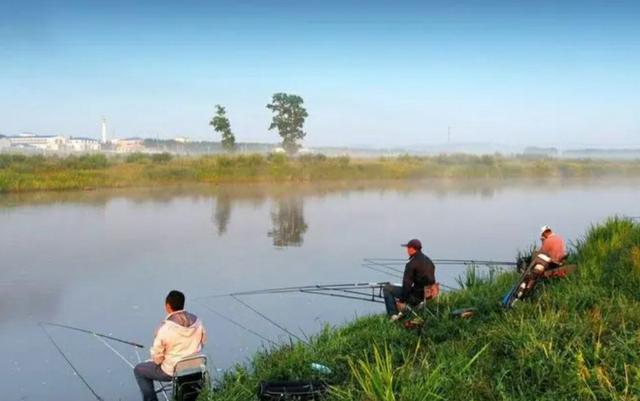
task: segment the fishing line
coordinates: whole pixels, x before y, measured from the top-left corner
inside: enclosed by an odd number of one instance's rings
[[[94,334],[95,338],[102,343],[119,357],[132,369],[134,369],[134,365],[119,352],[98,335]]]
[[[273,325],[277,327],[291,336],[304,343],[308,344],[307,342],[281,325],[276,322],[272,319],[267,316],[251,306],[240,299],[235,295],[230,295],[231,299],[232,298],[261,317]]]
[[[379,268],[375,267],[377,266],[363,264],[362,267],[364,267],[376,272],[390,276],[396,278],[400,278],[403,276],[399,274],[395,274],[391,272],[387,269],[388,270],[383,270]]]
[[[195,301],[211,312],[230,323],[260,338],[265,341],[269,342],[273,345],[278,345],[277,343],[255,331],[249,328],[229,317],[223,314],[201,301],[199,299]]]
[[[57,343],[46,329],[43,323],[38,323],[38,324],[60,354],[73,371],[74,373],[83,383],[98,401],[104,401],[104,399],[98,395],[96,391],[93,388],[87,381],[79,372]]]
[[[400,268],[393,266],[370,259],[364,259],[365,263],[364,266],[370,265],[377,266],[393,271],[399,273],[403,273],[403,272]]]

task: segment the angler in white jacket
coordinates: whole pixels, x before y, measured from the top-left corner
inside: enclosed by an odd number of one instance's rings
[[[206,342],[206,331],[200,319],[195,315],[184,310],[185,298],[184,294],[179,291],[173,290],[167,296],[165,302],[165,309],[168,315],[157,330],[150,352],[152,360],[140,363],[134,368],[134,374],[142,393],[143,401],[157,401],[157,396],[155,392],[153,381],[171,381],[176,363],[181,359],[201,351],[202,347]]]

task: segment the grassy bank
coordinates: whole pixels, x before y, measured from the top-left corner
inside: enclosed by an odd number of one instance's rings
[[[381,316],[361,318],[344,327],[327,329],[312,339],[309,345],[295,344],[266,350],[256,355],[248,368],[239,367],[222,378],[222,391],[203,397],[208,401],[252,400],[258,379],[284,379],[321,378],[310,369],[310,362],[318,362],[330,367],[334,372],[326,378],[335,384],[328,400],[401,401],[442,400],[636,400],[640,395],[640,236],[640,225],[627,220],[614,219],[592,228],[578,244],[570,259],[579,265],[578,272],[566,279],[543,285],[532,300],[520,303],[512,310],[504,312],[497,303],[517,277],[512,273],[481,279],[469,274],[462,291],[445,295],[425,313],[428,328],[419,336],[388,322]],[[448,316],[451,309],[469,306],[479,307],[480,315],[469,320],[458,320]]]
[[[2,154],[0,158],[0,192],[21,192],[43,190],[63,190],[168,185],[200,183],[247,182],[292,182],[332,180],[400,179],[413,178],[494,178],[531,177],[589,177],[607,175],[640,176],[640,162],[616,162],[581,160],[536,160],[495,156],[478,156],[462,155],[423,157],[402,156],[395,158],[361,159],[353,160],[346,157],[327,158],[321,155],[312,155],[290,158],[283,155],[227,155],[175,158],[168,154],[145,155],[141,154],[113,157],[94,155],[59,157],[27,156]]]

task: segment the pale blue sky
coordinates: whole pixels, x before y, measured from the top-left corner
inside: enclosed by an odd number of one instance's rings
[[[638,2],[611,1],[519,2],[482,1],[432,2],[246,2],[177,1],[119,2],[59,2],[30,0],[0,5],[0,133],[7,135],[26,131],[98,137],[100,116],[107,116],[111,132],[117,136],[188,137],[196,139],[217,139],[208,124],[216,102],[226,106],[238,141],[275,142],[277,134],[267,131],[270,115],[265,106],[274,92],[285,91],[303,95],[309,112],[307,145],[407,146],[445,142],[447,126],[451,124],[454,142],[490,142],[517,145],[556,145],[640,146],[640,7]]]

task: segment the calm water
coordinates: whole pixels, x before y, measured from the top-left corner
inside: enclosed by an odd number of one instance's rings
[[[228,323],[189,299],[224,292],[288,285],[364,281],[387,281],[389,277],[360,267],[364,257],[404,257],[400,243],[414,236],[422,239],[428,254],[436,258],[475,258],[512,260],[518,249],[526,248],[537,239],[538,226],[549,224],[566,237],[575,239],[591,224],[613,214],[640,215],[638,181],[499,182],[399,182],[391,183],[261,186],[252,185],[178,189],[111,191],[0,196],[0,356],[0,386],[3,400],[87,400],[92,398],[37,326],[38,321],[63,322],[148,344],[163,315],[163,298],[173,287],[187,292],[188,308],[202,317],[209,331],[210,342],[207,348],[214,369],[224,369],[247,358],[263,345],[261,339]],[[108,400],[139,400],[137,388],[127,365],[92,336],[53,328],[51,334],[98,393]],[[300,295],[252,296],[244,299],[295,333],[314,333],[325,323],[340,324],[358,315],[382,311],[382,305]],[[225,298],[206,302],[274,341],[284,341],[283,333],[233,301]],[[442,267],[438,271],[439,281],[452,286],[463,268]],[[138,356],[127,346],[113,345],[134,363]]]

